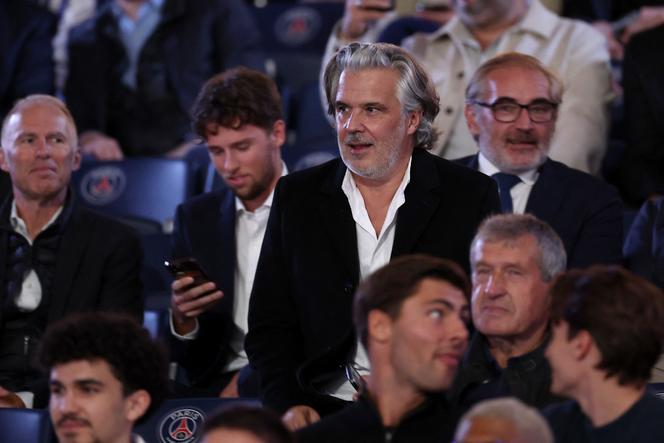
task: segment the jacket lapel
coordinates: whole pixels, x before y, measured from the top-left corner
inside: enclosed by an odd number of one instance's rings
[[[434,164],[431,160],[431,154],[419,149],[415,149],[412,158],[410,182],[405,191],[405,203],[399,208],[397,215],[395,237],[392,252],[392,257],[413,252],[418,240],[427,227],[440,202],[440,194],[435,191],[439,188],[438,174]]]
[[[351,273],[354,282],[359,281],[359,261],[357,247],[357,238],[355,224],[347,198],[341,188],[346,169],[344,164],[338,159],[338,168],[326,178],[321,188],[322,197],[319,207],[322,225],[330,240],[331,245],[340,258],[340,262],[344,264]]]
[[[223,312],[232,312],[234,296],[234,277],[236,250],[235,227],[236,212],[234,194],[229,190],[226,191],[221,202],[218,224],[218,231],[212,233],[206,238],[215,239],[215,246],[210,250],[220,254],[220,263],[219,267],[221,274],[221,280],[225,296],[220,300],[220,307]]]
[[[534,215],[543,220],[547,220],[551,224],[552,221],[557,219],[557,217],[564,193],[560,191],[566,184],[560,181],[561,179],[555,171],[555,166],[550,159],[547,159],[540,169],[540,174],[531,191],[526,207],[526,212]]]

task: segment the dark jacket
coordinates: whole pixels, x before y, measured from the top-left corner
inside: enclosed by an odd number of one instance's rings
[[[547,223],[553,228],[563,241],[567,255],[567,268],[580,268],[595,264],[620,264],[622,254],[623,224],[622,203],[616,189],[589,174],[574,169],[554,160],[547,159],[540,169],[538,178],[531,191],[526,207],[526,212],[534,215]],[[456,162],[473,169],[478,169],[478,159],[475,155],[456,160]]]
[[[506,396],[514,396],[529,405],[539,408],[561,401],[562,398],[550,393],[551,377],[551,369],[544,355],[548,340],[531,352],[519,357],[510,358],[506,368],[501,369],[490,355],[486,341],[483,335],[476,331],[471,340],[468,349],[459,367],[455,381],[448,394],[450,401],[460,415],[479,401],[491,398]]]
[[[325,408],[321,397],[304,391],[296,379],[296,372],[305,362],[318,358],[334,349],[345,340],[349,347],[338,355],[351,355],[354,340],[347,340],[353,329],[351,306],[354,292],[360,276],[355,225],[347,198],[340,187],[347,169],[341,160],[337,159],[317,167],[295,173],[281,179],[277,186],[259,261],[250,302],[249,331],[245,344],[251,364],[260,372],[262,399],[266,405],[281,411],[297,404],[309,405],[322,412]],[[392,257],[418,252],[452,259],[468,270],[469,266],[468,254],[470,242],[480,221],[500,208],[495,183],[487,177],[434,156],[417,148],[412,156],[411,179],[405,191],[405,202],[397,212]],[[332,362],[331,371],[336,370],[343,361]]]
[[[625,266],[633,272],[649,280],[664,290],[664,197],[659,199],[646,201],[633,222],[624,245]]]

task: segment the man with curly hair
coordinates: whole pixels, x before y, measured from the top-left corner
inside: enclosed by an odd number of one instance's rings
[[[92,313],[73,316],[53,325],[45,335],[38,360],[50,372],[50,415],[59,442],[142,443],[141,437],[131,434],[134,424],[147,416],[159,406],[167,391],[168,381],[167,362],[164,352],[151,339],[147,331],[131,318],[118,314]]]

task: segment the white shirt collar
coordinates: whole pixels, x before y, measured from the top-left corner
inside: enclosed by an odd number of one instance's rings
[[[19,216],[17,210],[16,201],[12,199],[10,218],[10,223],[14,231],[23,235],[32,245],[32,240],[29,236],[28,230],[24,220]],[[62,204],[49,220],[35,236],[35,237],[53,224],[62,211],[64,206]]]

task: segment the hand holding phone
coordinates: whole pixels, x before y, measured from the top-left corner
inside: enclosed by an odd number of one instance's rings
[[[164,264],[168,269],[175,280],[181,279],[185,277],[192,277],[194,280],[193,285],[198,286],[207,282],[212,281],[199,263],[192,257],[181,257],[183,258],[178,258],[168,261],[164,261]]]

